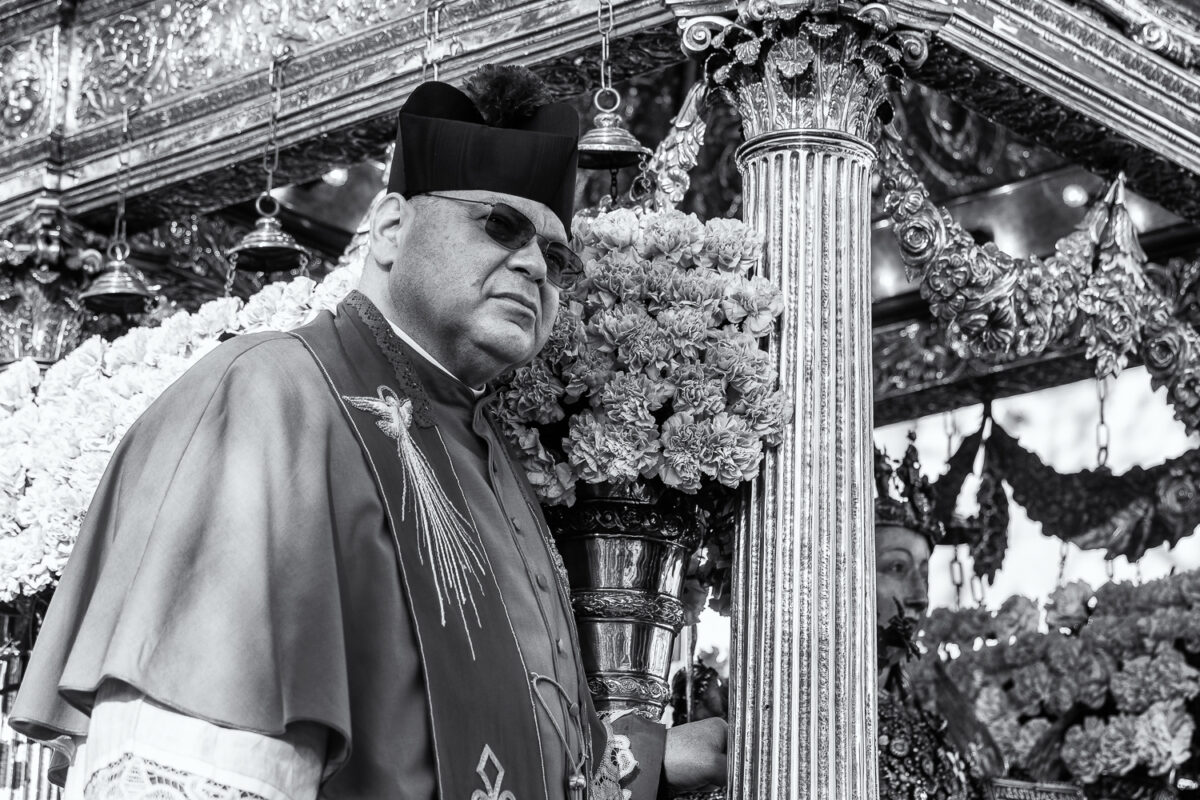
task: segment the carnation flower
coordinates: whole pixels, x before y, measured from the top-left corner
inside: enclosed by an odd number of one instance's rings
[[[1073,630],[1078,629],[1089,617],[1089,605],[1094,593],[1091,587],[1084,581],[1076,579],[1057,588],[1052,592],[1046,605],[1047,613],[1047,625],[1053,628],[1067,628]]]
[[[233,297],[223,297],[204,303],[193,316],[195,328],[199,337],[204,338],[216,338],[225,332],[233,330],[237,323],[237,315],[241,305],[241,300]]]
[[[736,363],[726,376],[730,386],[743,394],[755,394],[763,390],[776,385],[777,375],[775,367],[769,354],[756,348],[746,352],[743,358]]]
[[[676,277],[680,269],[674,264],[661,257],[647,263],[644,268],[644,283],[643,290],[646,307],[650,313],[657,314],[666,308],[675,307],[678,302],[675,291]]]
[[[93,336],[48,369],[38,390],[38,401],[48,400],[74,390],[81,385],[90,384],[103,376],[105,358],[109,345],[100,336]],[[126,336],[122,336],[116,342],[122,342]]]
[[[0,494],[7,494],[13,497],[18,497],[25,490],[27,470],[22,458],[23,452],[16,448],[0,449]]]
[[[725,292],[728,279],[713,269],[695,269],[684,271],[675,271],[668,292],[668,297],[676,304],[699,309],[709,316],[714,324],[720,321],[720,304]]]
[[[591,345],[607,353],[616,353],[621,347],[642,334],[643,329],[653,324],[654,320],[642,306],[634,303],[621,303],[597,312],[587,323],[586,328],[587,337]]]
[[[541,502],[547,505],[572,505],[575,501],[575,475],[567,464],[559,462],[543,447],[538,431],[502,417],[502,429],[506,437],[517,446],[522,466],[529,482]]]
[[[1168,648],[1153,656],[1140,656],[1127,660],[1120,671],[1112,675],[1110,687],[1118,709],[1125,712],[1140,713],[1159,701],[1177,698],[1192,699],[1200,690],[1200,673],[1190,666],[1179,651]]]
[[[562,442],[569,462],[577,471],[581,479],[590,483],[613,482],[629,482],[644,474],[651,474],[658,466],[660,444],[656,430],[647,427],[615,424],[602,413],[584,409],[570,419],[568,437]]]
[[[32,357],[25,357],[0,369],[0,420],[28,403],[34,398],[34,389],[41,383],[42,373],[38,364]]]
[[[588,218],[581,215],[576,217],[573,223],[573,235],[578,245],[586,250],[591,249],[610,251],[638,247],[641,234],[641,221],[635,211],[620,208]]]
[[[753,433],[744,419],[721,411],[710,421],[711,437],[707,459],[702,464],[702,471],[715,477],[720,484],[735,489],[740,483],[753,479],[758,473],[763,453],[761,439]]]
[[[979,721],[989,726],[995,721],[1011,714],[1013,710],[1003,689],[994,685],[983,686],[975,700],[974,709]]]
[[[721,310],[730,322],[741,325],[743,330],[756,338],[764,336],[773,330],[775,321],[783,310],[783,298],[777,287],[769,281],[759,276],[748,278],[739,278],[730,282],[726,285],[721,303]]]
[[[515,371],[501,397],[502,404],[515,410],[519,418],[525,421],[546,424],[560,420],[564,417],[564,411],[559,402],[565,393],[565,387],[542,360],[536,358],[533,362]]]
[[[706,461],[711,444],[710,428],[702,422],[697,422],[692,414],[681,412],[673,415],[663,423],[662,436],[662,459],[659,476],[666,484],[686,493],[695,493],[700,487],[702,476],[702,464]]]
[[[698,361],[708,342],[710,316],[705,311],[696,308],[676,307],[662,310],[657,317],[657,323],[662,330],[669,344],[671,354],[687,361]]]
[[[570,362],[578,353],[585,336],[580,310],[577,304],[569,303],[561,303],[546,344],[536,358],[553,365],[561,366]]]
[[[1193,720],[1185,708],[1182,699],[1155,703],[1135,721],[1135,749],[1138,760],[1147,766],[1150,775],[1163,775],[1187,762],[1191,755],[1190,748],[1195,726]]]
[[[720,375],[727,377],[739,373],[746,361],[759,351],[755,340],[751,335],[728,330],[719,330],[714,333],[704,358],[705,363]]]
[[[1038,606],[1034,601],[1026,597],[1014,595],[1003,603],[994,620],[994,631],[997,638],[1003,641],[1020,634],[1033,632],[1037,631],[1040,614]]]
[[[699,417],[710,417],[726,409],[726,384],[722,377],[700,364],[685,364],[674,369],[667,379],[673,389],[673,408],[679,412],[687,412]]]
[[[585,276],[588,289],[587,300],[590,308],[606,308],[625,301],[640,301],[645,290],[647,273],[644,265],[633,253],[619,251],[606,253],[599,258],[585,262]]]
[[[671,342],[667,332],[660,327],[652,318],[647,318],[644,322],[622,341],[618,348],[617,355],[618,361],[633,371],[645,370],[649,374],[657,379],[663,369],[667,367],[672,349]]]
[[[600,407],[608,419],[618,424],[648,427],[654,427],[655,421],[651,412],[661,408],[666,398],[660,384],[640,373],[618,372],[600,389],[599,402]]]
[[[1019,711],[1024,714],[1033,715],[1039,713],[1043,700],[1047,697],[1055,681],[1045,663],[1035,662],[1014,671],[1013,676],[1013,687],[1010,694]]]
[[[1061,757],[1065,765],[1077,781],[1086,784],[1095,782],[1099,777],[1104,767],[1100,752],[1100,739],[1105,727],[1104,722],[1094,717],[1087,717],[1082,724],[1073,726],[1066,732],[1061,750]]]
[[[640,221],[641,241],[639,251],[646,259],[661,255],[679,263],[690,262],[698,246],[702,244],[704,237],[704,226],[694,214],[686,214],[673,209],[655,214],[643,216]]]
[[[238,314],[238,327],[244,332],[248,333],[271,329],[271,322],[282,300],[284,292],[284,285],[281,281],[268,285],[252,296]]]
[[[785,399],[782,391],[772,391],[764,386],[744,394],[734,404],[730,411],[745,418],[750,427],[761,436],[764,443],[772,446],[778,444],[782,436],[783,425],[789,415],[785,406]]]
[[[740,220],[716,218],[705,222],[704,242],[702,250],[703,256],[696,261],[703,266],[714,266],[724,271],[743,273],[759,259],[761,243],[760,235]]]
[[[613,377],[615,366],[615,359],[613,353],[597,347],[582,347],[574,360],[563,367],[563,379],[566,380],[564,402],[572,402],[590,391],[595,391]]]
[[[357,283],[361,272],[361,268],[345,266],[335,269],[325,276],[314,290],[309,301],[311,307],[318,310],[333,310],[349,293]]]
[[[1117,715],[1110,718],[1100,738],[1099,753],[1103,774],[1117,776],[1126,774],[1138,765],[1138,727],[1134,718],[1126,715]]]
[[[1048,719],[1038,717],[1030,720],[1021,725],[1013,747],[1014,760],[1020,763],[1025,763],[1052,725]]]

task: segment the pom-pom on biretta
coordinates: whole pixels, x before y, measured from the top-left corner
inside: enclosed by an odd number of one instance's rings
[[[913,530],[929,539],[931,546],[939,543],[945,536],[944,524],[934,515],[934,494],[929,479],[921,474],[914,441],[915,435],[910,433],[910,441],[903,458],[898,464],[894,464],[880,449],[875,449],[875,478],[877,495],[875,501],[875,525],[895,525]],[[899,498],[893,487],[899,484]]]
[[[467,77],[463,90],[472,99],[485,123],[492,126],[506,127],[531,116],[540,108],[555,101],[548,87],[539,76],[527,67],[503,65],[484,65]]]

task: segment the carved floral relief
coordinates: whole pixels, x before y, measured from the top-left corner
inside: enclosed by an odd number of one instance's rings
[[[286,44],[303,51],[386,21],[412,16],[413,4],[402,0],[322,0],[313,4],[299,0],[161,0],[135,10],[89,23],[78,30],[79,51],[77,71],[81,84],[73,113],[80,124],[87,125],[118,113],[125,104],[148,104],[231,77],[265,69],[276,49]]]
[[[50,93],[54,83],[53,67],[49,57],[53,32],[45,31],[26,41],[0,46],[0,149],[45,132],[49,126]]]

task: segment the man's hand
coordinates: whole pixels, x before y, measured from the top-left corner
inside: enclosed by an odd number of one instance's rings
[[[725,787],[727,779],[727,724],[723,718],[709,718],[668,729],[664,757],[664,773],[670,787],[678,792],[708,787]]]

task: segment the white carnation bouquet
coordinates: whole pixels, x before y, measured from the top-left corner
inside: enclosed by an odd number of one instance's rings
[[[636,481],[656,482],[689,495],[711,486],[733,487],[757,475],[765,446],[779,442],[784,418],[784,403],[773,364],[762,346],[784,307],[778,287],[753,272],[762,252],[759,237],[740,220],[718,219],[703,223],[694,215],[672,210],[656,212],[620,209],[575,219],[573,234],[585,265],[585,275],[564,297],[549,343],[533,362],[501,379],[500,414],[507,435],[517,444],[528,477],[545,505],[572,505],[577,483],[627,485]]]

